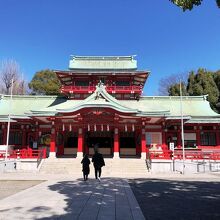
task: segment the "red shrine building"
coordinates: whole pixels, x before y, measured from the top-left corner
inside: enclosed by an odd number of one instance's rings
[[[220,149],[220,116],[211,109],[206,96],[185,96],[181,98],[176,96],[143,96],[142,92],[149,74],[147,70],[138,70],[137,62],[133,56],[71,56],[68,70],[54,70],[62,85],[60,89],[62,96],[31,96],[15,95],[11,97],[7,95],[0,95],[0,145],[6,145],[8,121],[8,117],[10,117],[9,145],[13,145],[15,149],[31,148],[36,149],[47,148],[49,157],[81,157],[85,153],[93,155],[94,145],[98,144],[100,152],[105,156],[116,158],[123,157],[129,157],[146,158],[146,151],[152,149],[169,150],[170,143],[174,144],[175,148],[182,148],[181,135],[181,118],[184,123],[184,143],[185,149]]]

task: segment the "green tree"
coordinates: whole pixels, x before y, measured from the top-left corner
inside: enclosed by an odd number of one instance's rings
[[[189,72],[188,76],[188,80],[182,82],[182,95],[197,96],[203,95],[207,95],[208,93],[208,100],[213,110],[218,111],[220,114],[220,71],[215,72],[211,72],[201,68],[195,72],[193,71]],[[180,94],[180,84],[175,81],[167,87],[167,91],[170,96],[179,96]],[[170,76],[168,76],[167,79],[170,79]],[[164,78],[163,81],[167,81]]]
[[[217,101],[218,103],[219,92],[218,88],[215,82],[213,77],[213,73],[208,71],[204,69],[198,69],[197,73],[194,77],[194,79],[191,78],[191,82],[189,79],[187,89],[191,88],[189,95],[204,95],[208,94],[208,99],[211,105],[215,110],[216,106]]]
[[[220,91],[220,70],[216,71],[214,74],[213,72],[213,77],[215,82],[217,86],[219,91]]]
[[[218,103],[216,104],[218,112],[220,113],[220,70],[219,70],[213,74],[213,77],[219,91]]]
[[[169,96],[180,96],[180,83],[176,83],[172,85],[171,85],[168,90]],[[182,90],[182,94],[183,96],[187,96],[188,94],[187,92],[185,83],[182,82],[181,85]]]
[[[188,73],[182,73],[180,74],[173,74],[167,77],[161,78],[159,82],[159,95],[163,95],[167,96],[172,94],[173,96],[174,94],[176,95],[178,94],[179,96],[179,90],[178,86],[180,82],[180,78],[184,86],[186,85],[188,78]],[[176,88],[172,88],[174,84],[175,86],[176,84]]]
[[[36,73],[29,84],[29,88],[32,90],[32,94],[43,95],[56,95],[60,94],[60,92],[59,90],[61,85],[55,73],[52,71],[48,69],[44,70],[42,70]]]
[[[192,10],[194,6],[198,6],[201,5],[201,4],[203,0],[170,0],[171,2],[175,4],[179,7],[183,9],[183,11],[190,10]],[[220,8],[220,0],[216,0],[216,3],[219,8]]]

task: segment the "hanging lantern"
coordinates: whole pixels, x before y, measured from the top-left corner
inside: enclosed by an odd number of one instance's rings
[[[125,125],[125,132],[127,132],[127,125]]]
[[[96,123],[94,126],[94,131],[96,131]]]
[[[88,131],[90,131],[90,125],[88,123]]]
[[[101,126],[101,131],[103,131],[103,123]]]
[[[109,131],[109,125],[107,125],[107,131]]]
[[[63,131],[65,131],[65,125],[63,123],[62,130]]]
[[[70,133],[72,130],[72,125],[70,123],[69,128]]]

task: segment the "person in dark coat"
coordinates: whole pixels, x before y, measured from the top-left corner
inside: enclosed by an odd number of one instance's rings
[[[105,164],[104,159],[101,153],[98,153],[98,148],[95,148],[95,152],[92,158],[93,166],[94,164],[95,174],[95,178],[99,180],[100,181],[101,179],[102,167],[106,165]]]
[[[87,154],[85,154],[81,162],[82,166],[82,169],[84,181],[88,180],[88,176],[90,172],[90,166],[89,168],[90,162],[90,161]]]

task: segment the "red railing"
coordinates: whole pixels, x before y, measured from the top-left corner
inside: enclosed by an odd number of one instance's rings
[[[219,151],[215,150],[205,151],[197,150],[199,151],[192,150],[194,151],[190,150],[185,150],[185,159],[191,159],[196,160],[201,159],[216,160],[220,160],[220,149]],[[174,153],[174,159],[183,159],[183,154],[182,150],[175,150]]]
[[[107,92],[112,93],[116,92],[117,93],[140,93],[142,90],[140,86],[107,86],[106,88]]]
[[[172,159],[172,151],[168,150],[163,150],[165,151],[161,150],[150,150],[149,153],[151,159]]]
[[[220,150],[200,151],[202,150],[185,150],[185,159],[198,160],[204,159],[209,160],[220,160]],[[179,159],[183,159],[183,154],[182,149],[178,149],[178,150],[173,151],[175,152],[168,150],[150,150],[149,153],[150,159],[175,159],[173,160]]]
[[[7,158],[12,158],[19,159],[17,158],[26,159],[33,159],[46,158],[46,150],[45,148],[43,149],[38,150],[26,149],[22,149],[12,150],[8,151]],[[7,151],[3,150],[1,151],[0,152],[0,158],[5,158],[6,154],[6,152]]]
[[[112,93],[141,93],[142,89],[140,86],[106,86],[106,88],[107,92]],[[61,88],[61,92],[64,93],[91,93],[95,91],[96,87],[94,86],[62,86]]]

